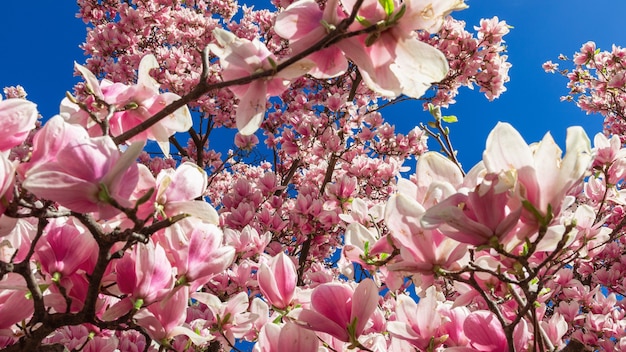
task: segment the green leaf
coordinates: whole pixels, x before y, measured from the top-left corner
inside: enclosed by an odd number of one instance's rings
[[[453,123],[458,122],[458,118],[454,115],[450,115],[446,116],[442,116],[442,120],[447,123]]]
[[[379,0],[379,2],[383,8],[387,16],[391,16],[394,10],[394,4],[393,0]]]

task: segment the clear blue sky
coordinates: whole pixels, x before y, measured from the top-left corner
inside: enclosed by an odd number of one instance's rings
[[[562,1],[514,0],[501,1],[487,0],[469,0],[470,9],[453,14],[458,18],[465,20],[469,26],[478,25],[479,18],[497,16],[515,27],[506,37],[509,59],[513,66],[510,72],[511,80],[507,85],[508,91],[499,99],[490,103],[476,90],[462,89],[457,101],[446,113],[457,115],[461,121],[452,126],[452,138],[460,152],[460,157],[466,169],[480,159],[487,134],[497,121],[508,121],[521,131],[527,141],[538,141],[547,130],[551,132],[559,144],[563,144],[566,126],[582,124],[591,136],[601,129],[601,117],[587,116],[570,103],[559,102],[559,97],[567,93],[564,77],[544,73],[540,65],[547,60],[555,61],[560,52],[570,57],[585,41],[594,40],[601,49],[610,49],[613,43],[622,46],[626,45],[622,18],[626,10],[626,2],[619,0],[574,0]],[[22,5],[15,1],[6,1],[0,14],[0,36],[3,50],[0,56],[0,87],[21,84],[29,94],[28,98],[38,104],[40,112],[47,118],[57,113],[59,102],[78,80],[73,74],[73,61],[83,63],[85,58],[79,47],[85,37],[85,25],[75,15],[77,8],[74,1],[41,1]],[[397,125],[399,131],[408,131],[422,119],[429,117],[415,104],[402,104],[397,108],[384,111],[388,120]]]

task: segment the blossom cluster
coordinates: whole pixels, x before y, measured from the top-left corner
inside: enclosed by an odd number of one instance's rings
[[[551,351],[582,344],[593,349],[626,350],[626,311],[620,297],[626,294],[623,185],[626,154],[618,135],[589,138],[579,126],[568,129],[565,154],[549,134],[530,146],[510,124],[500,123],[489,133],[482,161],[465,173],[456,160],[448,138],[445,155],[427,150],[426,139],[436,133],[424,126],[401,134],[383,117],[385,101],[400,97],[418,98],[430,92],[431,127],[449,138],[439,108],[453,102],[459,86],[478,84],[490,100],[504,91],[508,68],[501,39],[509,27],[497,18],[481,21],[476,39],[449,15],[467,6],[461,0],[276,1],[277,12],[243,7],[243,16],[235,22],[237,4],[230,1],[79,1],[81,18],[92,24],[84,48],[91,56],[86,65],[74,66],[84,80],[60,105],[60,114],[43,121],[21,88],[8,88],[0,105],[0,194],[0,346],[7,351],[65,348],[86,351],[238,351],[249,342],[255,351]],[[209,142],[216,133],[237,127],[231,151]]]
[[[603,51],[590,41],[582,45],[579,51],[575,53],[571,62],[573,66],[572,70],[564,69],[558,72],[567,77],[569,93],[560,99],[567,101],[574,101],[580,109],[589,114],[598,113],[604,117],[604,130],[607,135],[616,135],[621,136],[622,142],[626,141],[624,134],[626,130],[626,106],[624,102],[626,87],[626,68],[624,61],[626,54],[626,49],[614,45],[610,51]],[[558,70],[559,64],[549,61],[544,64],[544,69],[548,72],[554,73]],[[569,61],[568,57],[562,55],[558,58],[562,61]]]

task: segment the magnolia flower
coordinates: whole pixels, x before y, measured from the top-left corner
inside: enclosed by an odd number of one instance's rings
[[[310,62],[302,61],[287,68],[268,78],[259,79],[247,84],[231,86],[229,88],[235,95],[240,100],[236,115],[236,124],[239,131],[242,135],[249,135],[254,133],[260,126],[264,116],[268,96],[274,96],[279,95],[287,89],[291,80],[308,72],[313,66]],[[255,73],[274,69],[277,61],[273,54],[257,38],[252,41],[239,38],[230,32],[218,28],[213,30],[213,35],[218,43],[209,45],[210,51],[220,58],[220,64],[223,70],[222,74],[223,80],[232,80],[245,77]]]
[[[353,289],[349,285],[336,282],[323,284],[315,288],[311,295],[311,309],[296,310],[293,314],[299,323],[304,327],[315,331],[327,333],[344,342],[355,341],[363,332],[368,321],[378,306],[378,289],[374,281],[368,278],[362,281]]]
[[[22,186],[40,198],[52,200],[71,210],[84,213],[97,212],[101,218],[110,218],[121,211],[111,206],[112,199],[122,206],[130,206],[128,199],[133,191],[138,179],[138,169],[135,161],[143,148],[143,143],[134,143],[122,154],[109,136],[73,140],[59,150],[54,161],[40,165],[28,171]]]
[[[105,80],[98,83],[96,76],[83,66],[75,63],[75,67],[85,79],[85,84],[88,92],[98,99],[114,106],[116,110],[108,122],[112,135],[119,135],[138,125],[157,113],[181,97],[171,92],[159,93],[159,83],[151,77],[149,73],[151,69],[158,68],[158,63],[154,55],[150,54],[143,57],[139,65],[137,76],[137,84],[130,86]],[[156,141],[165,155],[169,156],[169,137],[175,133],[187,131],[192,125],[192,119],[188,109],[185,105],[174,112],[145,131],[133,137],[128,141],[143,141],[147,139]],[[81,124],[92,131],[95,121],[85,112],[80,109],[66,97],[61,104],[61,113],[69,122]],[[108,111],[105,108],[99,115],[104,119]]]
[[[33,103],[24,99],[8,99],[0,101],[0,134],[3,138],[0,138],[0,152],[8,150],[22,143],[27,137],[30,131],[35,128],[35,123],[38,117],[37,106]]]
[[[253,352],[266,352],[287,351],[310,352],[318,352],[319,340],[314,332],[303,328],[293,323],[289,322],[281,326],[271,323],[265,324],[261,329],[259,333],[258,340],[254,347]]]
[[[275,307],[280,309],[284,309],[290,304],[296,288],[297,280],[297,273],[295,265],[289,257],[285,253],[281,252],[270,260],[269,265],[265,263],[261,263],[258,272],[257,278],[261,292],[266,299]]]
[[[488,136],[486,148],[483,155],[484,164],[487,171],[496,173],[505,172],[516,172],[518,182],[522,187],[522,197],[530,203],[539,213],[546,215],[550,206],[554,216],[560,212],[563,201],[569,190],[583,178],[592,160],[590,141],[583,129],[577,126],[568,128],[566,142],[566,155],[561,159],[561,150],[548,132],[541,141],[532,147],[527,144],[519,133],[510,124],[499,122]]]
[[[293,3],[277,16],[274,28],[277,34],[290,41],[290,46],[294,54],[302,52],[327,35],[331,26],[337,25],[346,17],[338,5],[339,0],[329,0],[322,11],[314,0],[301,0]],[[334,77],[344,73],[348,67],[348,63],[343,52],[336,46],[329,46],[308,56],[307,59],[312,61],[316,64],[308,73],[319,79]]]

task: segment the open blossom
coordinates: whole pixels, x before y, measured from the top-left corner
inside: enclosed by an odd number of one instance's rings
[[[268,78],[259,79],[247,84],[237,85],[228,87],[240,100],[236,115],[236,124],[239,131],[242,135],[249,135],[254,133],[260,126],[264,116],[268,96],[274,96],[279,95],[287,89],[291,80],[304,74],[310,70],[313,65],[309,63],[302,62],[293,65],[273,76]],[[218,44],[209,44],[211,51],[220,58],[220,63],[223,70],[222,75],[224,80],[232,80],[245,77],[255,73],[273,69],[278,60],[273,55],[257,38],[251,41],[239,38],[232,33],[218,28],[212,32]]]
[[[159,68],[155,56],[150,54],[143,57],[140,63],[137,75],[137,84],[130,86],[105,80],[99,83],[94,75],[88,69],[78,64],[74,65],[85,79],[87,89],[95,98],[113,106],[116,110],[108,122],[112,135],[117,136],[140,124],[174,101],[181,99],[178,95],[170,92],[160,93],[159,89],[160,85],[149,75],[150,69]],[[178,132],[187,131],[192,125],[192,119],[188,109],[185,105],[174,112],[145,131],[133,137],[130,141],[143,141],[147,139],[156,141],[165,155],[169,156],[169,137]],[[66,98],[61,105],[62,115],[67,118],[69,122],[81,124],[93,132],[93,128],[99,128],[91,117]],[[108,112],[108,107],[103,107],[98,115],[101,119],[105,118]],[[96,130],[92,133],[103,133]]]
[[[419,29],[437,31],[443,22],[443,18],[452,11],[466,7],[462,0],[439,1],[434,3],[430,1],[415,0],[401,3],[394,1],[385,2],[389,7],[383,8],[382,2],[374,0],[365,0],[357,13],[360,19],[351,25],[350,30],[357,31],[372,25],[383,23],[380,29],[372,33],[351,37],[338,42],[336,47],[327,48],[308,57],[319,66],[314,73],[317,77],[331,77],[345,71],[345,59],[341,58],[340,50],[357,65],[365,83],[374,91],[382,95],[393,97],[403,94],[416,98],[420,98],[433,83],[442,80],[448,72],[448,64],[444,55],[437,49],[417,39],[413,31]],[[314,2],[305,0],[294,3],[277,17],[276,30],[278,34],[291,41],[293,50],[297,52],[323,38],[334,26],[339,24],[346,14],[338,10],[338,3],[334,1],[328,2],[324,11],[320,10]],[[348,12],[354,7],[355,1],[345,0],[340,3]]]
[[[8,205],[11,201],[14,195],[13,191],[15,179],[15,164],[9,161],[6,156],[2,153],[0,153],[0,216],[5,212]]]
[[[549,206],[554,214],[560,213],[562,203],[570,188],[582,179],[592,160],[590,141],[583,129],[579,127],[569,127],[567,132],[565,157],[561,158],[561,150],[550,135],[546,134],[541,142],[532,148],[524,140],[517,130],[507,123],[498,123],[489,135],[483,157],[485,167],[488,172],[516,172],[519,184],[523,187],[521,196],[537,209],[541,214],[546,215]]]
[[[35,169],[31,169],[23,183],[24,187],[39,197],[55,201],[71,210],[85,213],[96,212],[103,218],[108,218],[116,215],[120,211],[110,205],[112,199],[124,206],[130,206],[128,198],[133,191],[138,179],[138,169],[135,160],[143,148],[142,143],[134,143],[122,154],[109,136],[100,137],[72,141],[59,150],[55,161],[40,165]]]
[[[446,235],[460,242],[475,245],[487,244],[493,238],[506,242],[519,220],[522,210],[522,204],[519,198],[513,194],[512,189],[515,185],[514,180],[508,175],[487,174],[481,183],[472,191],[467,194],[459,193],[452,195],[440,203],[428,209],[421,220],[422,226],[432,228],[438,227]]]
[[[303,328],[293,323],[289,322],[281,326],[277,324],[271,323],[266,324],[260,329],[258,341],[255,345],[253,351],[258,352],[295,351],[302,352],[318,352],[319,340],[314,332]]]
[[[295,2],[277,16],[274,29],[278,35],[290,41],[290,46],[294,55],[307,49],[316,42],[322,39],[328,32],[330,26],[338,25],[346,16],[338,5],[339,0],[329,0],[322,11],[314,0],[302,0]],[[306,57],[317,65],[308,73],[317,78],[328,78],[337,76],[345,72],[348,67],[348,63],[343,52],[336,46],[329,46]]]
[[[295,317],[302,326],[315,331],[327,333],[340,340],[346,342],[353,341],[362,334],[368,321],[378,306],[378,289],[375,283],[370,279],[364,279],[354,289],[346,284],[335,282],[320,285],[314,289],[311,295],[311,309],[304,309],[294,312]]]
[[[27,137],[29,132],[34,128],[38,115],[36,104],[24,99],[8,99],[0,101],[0,134],[3,138],[0,138],[0,152],[8,150],[22,143]]]

